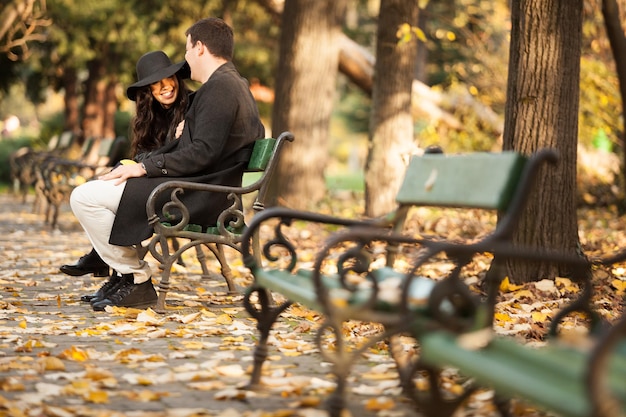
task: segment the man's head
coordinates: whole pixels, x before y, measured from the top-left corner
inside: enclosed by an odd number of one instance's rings
[[[217,18],[207,18],[198,21],[186,31],[186,49],[185,58],[191,70],[191,79],[204,83],[218,67],[227,62],[232,60],[234,45],[234,38],[232,29],[222,20]]]
[[[232,60],[234,48],[234,37],[232,29],[222,20],[218,18],[207,18],[198,21],[189,28],[185,33],[192,46],[199,42],[206,46],[209,52],[215,56],[229,61]]]

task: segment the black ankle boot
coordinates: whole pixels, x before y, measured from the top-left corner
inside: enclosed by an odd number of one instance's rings
[[[81,257],[75,265],[62,265],[60,268],[61,272],[71,276],[79,276],[92,273],[95,277],[105,277],[109,275],[109,267],[100,257],[96,251],[93,248],[91,252]]]
[[[122,281],[116,290],[105,299],[92,303],[93,311],[104,311],[107,306],[129,307],[140,308],[147,308],[155,304],[158,297],[153,285],[151,279],[141,284],[135,284],[133,274],[122,274]]]
[[[118,286],[122,283],[122,276],[115,271],[114,270],[112,274],[109,278],[95,293],[81,296],[81,301],[93,303],[104,299],[117,290]]]

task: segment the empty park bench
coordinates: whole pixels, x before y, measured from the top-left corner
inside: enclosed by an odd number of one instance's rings
[[[65,131],[58,135],[54,135],[48,143],[47,149],[43,150],[38,150],[31,147],[22,147],[11,154],[9,159],[14,192],[21,195],[23,202],[26,202],[26,197],[30,188],[35,185],[37,178],[37,170],[41,163],[47,159],[53,157],[63,157],[69,152],[77,137],[77,135],[70,131]],[[42,201],[36,198],[33,207],[35,212]]]
[[[462,272],[478,254],[499,252],[498,256],[543,261],[566,261],[577,267],[572,278],[581,282],[587,298],[591,288],[589,263],[579,257],[565,257],[511,247],[510,239],[538,171],[546,161],[556,162],[556,154],[548,149],[527,157],[514,152],[416,156],[412,158],[397,197],[398,209],[381,219],[356,220],[278,207],[268,209],[256,216],[245,233],[242,248],[245,264],[255,277],[244,297],[244,306],[257,323],[259,334],[249,388],[260,388],[271,328],[282,313],[294,302],[320,313],[322,321],[316,334],[316,344],[323,358],[331,364],[337,386],[325,403],[332,416],[339,416],[347,405],[345,397],[352,365],[369,349],[386,340],[398,369],[399,381],[404,393],[414,401],[419,411],[430,416],[451,416],[475,389],[471,385],[457,397],[451,399],[441,392],[438,384],[441,368],[456,366],[467,376],[495,390],[498,398],[520,396],[540,406],[569,415],[595,415],[593,396],[587,392],[586,359],[593,357],[582,354],[573,359],[569,349],[554,342],[538,351],[503,337],[495,337],[491,331],[498,286],[503,277],[498,261],[486,275],[487,293],[483,300],[461,280]],[[501,213],[495,229],[487,235],[460,242],[442,236],[424,237],[403,233],[409,210],[422,206],[469,209],[488,209]],[[289,237],[308,224],[319,224],[333,232],[312,259]],[[378,323],[382,330],[356,345],[350,345],[346,339],[343,324],[349,321]],[[618,367],[604,367],[609,376],[610,394],[618,390],[623,409],[624,376],[622,340]],[[445,257],[450,263],[445,277],[429,278],[428,262],[439,262]],[[407,336],[414,338],[419,354],[415,356],[407,355],[401,343]],[[415,378],[428,376],[429,390],[418,390]],[[563,315],[580,308],[595,317],[591,308],[583,308],[578,300]],[[613,332],[623,331],[624,324],[619,324]],[[556,383],[551,391],[541,389]],[[410,262],[399,262],[400,254]]]
[[[276,138],[268,138],[256,140],[245,171],[253,182],[237,187],[172,180],[161,184],[153,190],[147,202],[146,207],[149,222],[154,228],[154,234],[147,246],[138,248],[142,257],[148,251],[160,263],[161,275],[158,285],[159,293],[155,312],[166,312],[166,297],[170,287],[170,275],[173,264],[179,260],[184,252],[194,247],[203,272],[202,277],[211,276],[206,263],[206,257],[201,247],[209,249],[220,264],[221,274],[225,280],[230,293],[238,293],[225,252],[226,247],[241,251],[242,234],[246,228],[246,218],[265,209],[265,202],[271,177],[278,163],[280,153],[286,143],[295,140],[291,132],[284,132]],[[220,214],[216,225],[208,227],[189,223],[189,212],[179,197],[186,192],[199,191],[224,194],[228,195],[231,205]],[[246,203],[246,199],[252,200],[250,215],[246,213],[250,208]],[[157,207],[166,200],[161,213],[157,212]]]
[[[38,198],[46,202],[45,223],[54,229],[57,225],[59,210],[62,203],[68,201],[71,191],[77,186],[94,178],[127,156],[129,145],[128,139],[122,135],[115,138],[105,138],[98,140],[93,137],[87,138],[83,144],[79,157],[74,159],[52,154],[39,161],[34,168],[36,180],[34,185]],[[93,146],[97,146],[97,150],[92,152]]]

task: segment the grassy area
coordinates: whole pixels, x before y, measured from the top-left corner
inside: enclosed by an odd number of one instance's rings
[[[345,190],[359,192],[364,191],[364,182],[363,173],[348,173],[344,174],[337,174],[326,176],[326,184],[329,190],[333,191],[340,190]],[[260,177],[261,173],[245,173],[243,180],[243,185],[248,185],[254,182]]]
[[[359,192],[364,192],[364,178],[363,173],[353,173],[339,174],[326,177],[326,183],[329,190],[345,190]]]

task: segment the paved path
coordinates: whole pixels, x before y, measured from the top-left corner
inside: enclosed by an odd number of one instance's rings
[[[72,262],[91,248],[81,229],[66,205],[59,218],[59,230],[51,231],[43,222],[43,216],[31,213],[31,203],[23,204],[9,194],[0,195],[0,416],[297,416],[325,416],[319,403],[333,383],[312,343],[316,317],[292,308],[290,320],[280,321],[272,354],[268,390],[254,394],[237,388],[246,384],[256,332],[254,324],[240,304],[241,297],[227,296],[222,281],[200,279],[200,268],[192,257],[186,259],[189,268],[172,274],[173,289],[168,296],[168,314],[160,315],[147,311],[122,309],[112,312],[95,312],[79,300],[80,295],[98,288],[103,278],[66,276],[58,272],[58,265]],[[393,365],[383,351],[364,359],[356,368],[350,398],[350,411],[353,416],[368,417],[418,416],[395,387]],[[247,283],[247,276],[238,258],[233,258],[239,286]],[[486,415],[470,409],[465,415]]]

